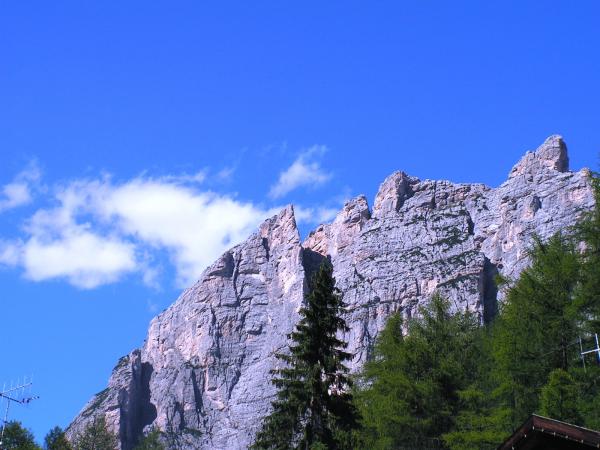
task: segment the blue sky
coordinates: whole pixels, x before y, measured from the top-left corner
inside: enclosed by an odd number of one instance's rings
[[[151,317],[170,304],[217,254],[243,238],[265,217],[286,203],[297,204],[302,234],[330,216],[349,197],[363,193],[372,201],[380,182],[395,169],[417,176],[498,185],[524,152],[535,148],[550,134],[563,134],[569,147],[572,169],[598,166],[600,111],[600,4],[596,1],[561,2],[548,0],[519,2],[281,2],[219,2],[219,6],[190,2],[1,2],[0,9],[0,221],[1,342],[0,383],[33,374],[38,401],[12,412],[41,438],[54,425],[66,426],[92,394],[103,389],[117,359],[142,343]]]

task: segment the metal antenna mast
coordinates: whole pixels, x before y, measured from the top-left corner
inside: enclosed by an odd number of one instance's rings
[[[12,402],[23,405],[27,404],[40,397],[32,395],[25,396],[25,389],[32,387],[32,380],[28,381],[26,376],[21,384],[17,380],[17,385],[13,387],[11,382],[11,386],[8,390],[5,383],[3,390],[0,393],[0,400],[6,400],[6,407],[0,435],[0,450],[4,449],[4,436],[6,425],[8,422],[8,415],[11,403]]]
[[[599,338],[597,333],[594,334],[595,342],[595,348],[585,351],[583,349],[581,338],[579,339],[580,349],[580,353],[583,365],[584,370],[586,369],[585,360],[585,355],[593,353],[596,353],[598,363],[600,364],[600,345]]]

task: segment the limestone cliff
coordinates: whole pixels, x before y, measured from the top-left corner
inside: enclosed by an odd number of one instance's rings
[[[545,238],[574,224],[582,212],[594,206],[589,171],[569,172],[567,149],[560,136],[551,136],[534,152],[528,153],[512,169],[506,182],[494,189],[481,184],[458,184],[447,181],[421,180],[401,172],[393,173],[382,183],[371,211],[364,195],[347,202],[332,223],[319,226],[301,244],[292,206],[264,222],[255,234],[227,252],[201,275],[200,279],[171,306],[152,321],[144,345],[119,361],[105,390],[93,397],[67,430],[72,437],[97,415],[105,415],[110,428],[120,436],[122,449],[129,450],[143,431],[154,425],[169,434],[171,448],[246,449],[262,417],[268,412],[274,390],[269,381],[269,371],[278,363],[273,354],[286,346],[286,336],[295,325],[309,274],[323,256],[332,257],[334,275],[348,305],[349,342],[355,371],[364,363],[387,316],[398,309],[408,318],[436,289],[451,299],[456,308],[475,310],[487,321],[495,314],[498,294],[493,282],[496,273],[515,278],[527,264],[527,249],[534,234]]]

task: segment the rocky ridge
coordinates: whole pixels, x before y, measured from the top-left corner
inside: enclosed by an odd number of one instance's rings
[[[528,263],[527,249],[535,233],[543,239],[574,224],[579,216],[594,205],[589,170],[569,172],[567,148],[560,136],[551,136],[534,152],[528,152],[512,169],[507,180],[500,187],[418,179],[399,171],[387,177],[379,189],[371,211],[364,195],[348,201],[332,223],[321,225],[301,243],[291,205],[266,222],[243,243],[224,253],[173,305],[152,320],[144,346],[121,359],[113,371],[107,389],[95,395],[70,425],[67,433],[73,437],[98,415],[104,415],[110,428],[119,435],[122,450],[132,449],[140,433],[156,426],[168,434],[170,448],[246,449],[269,406],[274,392],[268,372],[278,364],[273,354],[283,349],[296,322],[309,275],[324,256],[332,258],[334,274],[348,306],[349,350],[355,355],[351,365],[356,371],[368,358],[376,338],[390,313],[400,310],[407,318],[415,314],[419,305],[437,291],[451,299],[455,308],[477,311],[485,321],[494,316],[499,295],[493,281],[496,274],[515,278]]]

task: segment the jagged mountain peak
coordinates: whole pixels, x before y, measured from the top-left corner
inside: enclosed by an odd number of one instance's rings
[[[384,216],[390,212],[398,211],[404,203],[413,193],[412,187],[420,181],[417,177],[412,177],[401,171],[397,171],[386,178],[381,185],[375,198],[373,209],[373,217],[379,218]]]
[[[532,175],[542,171],[551,170],[561,172],[569,172],[569,160],[567,147],[561,135],[550,135],[535,151],[526,153],[521,159],[512,169],[509,174],[509,179],[519,176],[526,175]]]

